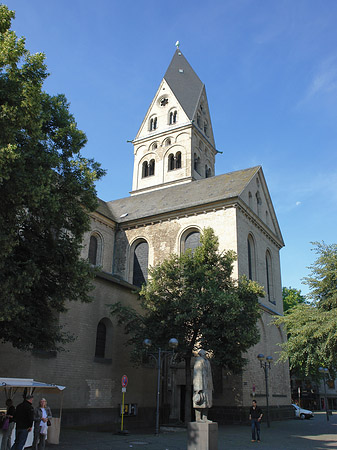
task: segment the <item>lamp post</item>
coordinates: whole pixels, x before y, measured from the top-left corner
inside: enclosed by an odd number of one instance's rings
[[[163,350],[159,347],[158,350],[158,354],[148,353],[149,356],[153,357],[156,362],[157,366],[157,389],[156,410],[156,429],[155,433],[158,437],[159,433],[159,420],[160,398],[160,393],[161,367],[162,355],[169,354],[173,354],[175,349],[178,345],[178,340],[172,337],[169,341],[169,346],[172,350],[169,351]],[[143,344],[148,350],[152,345],[152,341],[149,339],[144,339]]]
[[[330,371],[326,368],[320,367],[319,370],[319,372],[323,374],[324,393],[325,399],[325,404],[326,416],[328,422],[329,420],[328,407],[327,399],[326,386],[326,376],[328,376],[329,372]]]
[[[269,401],[268,380],[268,373],[271,369],[271,364],[273,360],[274,359],[270,356],[265,357],[263,354],[258,354],[257,357],[259,359],[261,368],[264,370],[265,376],[266,394],[266,398],[267,418],[267,426],[270,427],[269,406]]]

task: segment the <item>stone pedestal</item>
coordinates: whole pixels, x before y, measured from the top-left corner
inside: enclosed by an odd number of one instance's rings
[[[189,422],[188,425],[188,441],[187,450],[218,450],[218,424],[215,422]]]

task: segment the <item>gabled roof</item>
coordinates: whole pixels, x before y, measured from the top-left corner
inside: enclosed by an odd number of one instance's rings
[[[194,71],[180,50],[177,49],[165,74],[164,78],[170,87],[182,107],[190,120],[194,118],[195,111],[199,101],[204,85]]]
[[[111,216],[117,223],[122,223],[147,217],[193,207],[236,197],[240,195],[254,175],[260,170],[260,166],[255,167],[200,180],[173,186],[113,201],[106,202],[106,207],[110,210]]]

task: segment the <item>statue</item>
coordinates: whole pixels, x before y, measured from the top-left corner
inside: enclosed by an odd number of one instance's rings
[[[212,406],[212,397],[213,385],[211,367],[209,360],[207,358],[206,351],[201,348],[198,352],[198,356],[196,360],[194,365],[193,384],[193,406],[195,410],[196,420],[198,422],[213,422],[207,419],[208,411]]]

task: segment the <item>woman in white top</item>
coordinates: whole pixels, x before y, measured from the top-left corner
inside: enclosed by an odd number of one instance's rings
[[[39,407],[35,408],[34,413],[34,438],[32,446],[33,450],[45,450],[45,442],[47,438],[47,433],[48,427],[47,422],[52,418],[51,409],[47,406],[47,402],[45,398],[42,398],[39,403]]]

